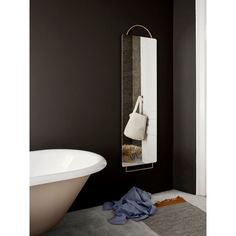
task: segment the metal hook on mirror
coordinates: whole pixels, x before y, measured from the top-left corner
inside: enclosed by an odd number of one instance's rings
[[[134,25],[130,27],[126,33],[127,36],[131,30],[132,29],[136,27],[139,27],[145,29],[148,33],[151,38],[153,38],[151,33],[145,26],[137,24],[138,25]]]

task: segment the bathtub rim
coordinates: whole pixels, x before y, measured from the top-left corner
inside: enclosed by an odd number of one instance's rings
[[[95,173],[100,171],[106,167],[107,163],[105,159],[105,158],[98,154],[93,152],[83,150],[71,149],[42,149],[38,150],[35,150],[30,152],[45,151],[55,151],[53,150],[59,151],[57,150],[66,151],[76,151],[89,153],[98,157],[99,157],[99,161],[97,163],[82,169],[73,170],[69,171],[65,171],[59,172],[52,174],[41,175],[35,176],[30,176],[30,187],[36,186],[38,185],[47,184],[55,182],[68,180],[86,176],[88,176]]]

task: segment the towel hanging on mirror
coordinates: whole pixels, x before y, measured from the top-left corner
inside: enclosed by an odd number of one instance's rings
[[[136,140],[144,140],[146,132],[147,116],[143,114],[142,107],[143,100],[142,96],[139,96],[137,99],[133,112],[129,115],[130,117],[124,130],[124,135],[129,138]],[[137,113],[137,110],[139,106],[139,113]]]

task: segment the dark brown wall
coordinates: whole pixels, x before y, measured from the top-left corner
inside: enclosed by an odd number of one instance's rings
[[[174,0],[174,15],[173,38],[173,101],[174,115],[173,119],[174,123],[173,132],[173,141],[174,145],[173,154],[173,178],[174,188],[191,193],[195,193],[196,189],[196,84],[195,39],[195,0]]]
[[[107,200],[119,199],[131,186],[138,186],[152,193],[172,189],[172,149],[173,145],[172,134],[173,99],[172,94],[172,37],[173,7],[172,0],[148,0],[140,2],[133,0],[109,0],[105,1],[87,0],[31,0],[31,9],[31,108],[30,112],[31,118],[30,136],[31,150],[51,148],[65,148],[82,149],[95,152],[104,156],[108,163],[107,167],[102,171],[91,176],[72,207],[72,210],[100,204]],[[121,166],[121,141],[120,137],[121,113],[121,75],[120,70],[121,36],[132,24],[142,24],[148,27],[156,39],[158,37],[158,161],[154,169],[135,173],[126,173]]]

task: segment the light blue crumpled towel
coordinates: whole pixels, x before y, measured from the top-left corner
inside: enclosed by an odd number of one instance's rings
[[[124,224],[126,223],[128,219],[132,219],[136,221],[139,221],[144,219],[152,215],[154,215],[157,209],[152,203],[151,200],[151,194],[136,187],[132,187],[119,201],[105,202],[103,206],[103,210],[113,210],[115,215],[114,217],[108,220],[111,224],[115,224],[117,225]]]

